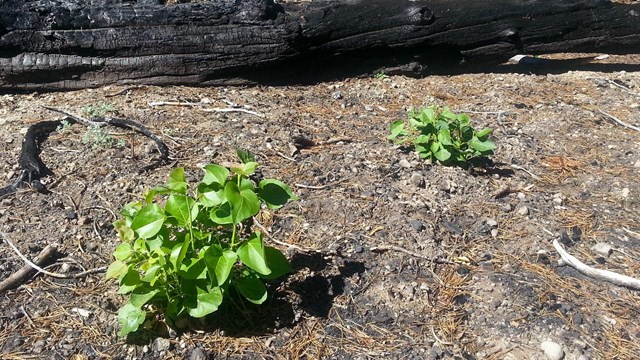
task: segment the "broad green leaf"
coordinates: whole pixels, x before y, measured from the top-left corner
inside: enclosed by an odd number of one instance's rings
[[[219,287],[214,287],[210,292],[206,293],[202,293],[197,295],[197,306],[194,308],[188,308],[188,314],[196,318],[200,318],[217,311],[219,306],[222,302],[223,298],[222,292]]]
[[[236,149],[236,153],[239,158],[243,164],[244,163],[254,162],[256,161],[255,156],[250,150],[244,149],[238,149],[240,148]]]
[[[118,233],[119,238],[124,242],[132,242],[135,238],[135,234],[131,227],[129,226],[131,222],[124,219],[120,219],[112,223],[114,227]]]
[[[247,162],[238,167],[238,166],[231,167],[231,171],[235,173],[236,174],[246,176],[252,175],[255,171],[259,163],[255,162]]]
[[[496,148],[495,144],[491,141],[488,140],[484,141],[479,141],[476,137],[469,142],[469,146],[474,149],[482,153],[488,152],[493,150]]]
[[[267,275],[262,275],[260,276],[266,279],[276,279],[286,274],[293,272],[293,269],[287,259],[281,251],[275,248],[266,246],[264,247],[265,259],[266,263],[268,267],[271,271],[271,273]]]
[[[169,181],[164,186],[174,192],[185,194],[187,189],[187,185],[186,180],[184,173],[184,168],[176,168],[172,170],[169,176]]]
[[[110,264],[106,272],[106,279],[119,279],[126,275],[128,271],[128,265],[122,261],[118,260],[117,260]]]
[[[132,220],[140,210],[142,208],[142,204],[139,202],[131,202],[126,204],[120,212],[121,215],[125,218],[127,227],[128,226],[130,226]]]
[[[175,244],[171,251],[170,255],[170,259],[171,265],[172,263],[177,272],[178,266],[178,260],[182,251],[183,243],[179,242]]]
[[[251,302],[255,304],[262,304],[267,298],[267,290],[261,280],[253,277],[243,277],[234,282],[234,285],[245,298]]]
[[[132,293],[130,297],[130,304],[137,308],[140,308],[153,298],[154,296],[160,292],[160,290],[159,289],[155,289],[147,292],[139,292],[141,293],[136,292]]]
[[[182,261],[181,266],[179,273],[180,276],[185,279],[189,279],[193,280],[198,279],[206,279],[206,263],[202,259],[188,258]]]
[[[118,260],[122,260],[123,261],[130,257],[132,253],[132,249],[129,243],[121,243],[115,250],[113,254],[116,259]]]
[[[224,185],[226,181],[229,174],[229,170],[219,165],[215,164],[204,165],[203,169],[205,172],[202,182],[207,185],[212,185],[210,184],[216,183],[222,185]]]
[[[139,325],[143,324],[146,318],[146,312],[136,307],[130,303],[128,303],[120,308],[118,312],[118,320],[121,325],[121,329],[118,335],[123,337],[130,333],[135,331],[138,329]]]
[[[199,209],[198,208],[198,203],[192,198],[188,196],[179,194],[171,194],[167,200],[165,207],[165,211],[176,219],[181,226],[190,227],[193,220],[197,217]]]
[[[234,222],[232,215],[231,205],[227,202],[215,208],[210,211],[210,219],[214,222],[218,224],[223,225],[233,224]]]
[[[140,210],[133,219],[131,227],[138,235],[140,238],[147,239],[152,237],[159,232],[166,218],[164,212],[160,206],[154,203],[147,205]]]
[[[262,235],[260,232],[256,232],[251,235],[250,240],[242,244],[236,251],[237,254],[241,261],[250,268],[262,275],[269,275],[271,271],[266,264],[264,248],[262,239]]]
[[[260,203],[258,197],[254,191],[250,190],[240,190],[236,184],[232,182],[228,182],[225,186],[225,195],[227,198],[231,208],[231,216],[234,224],[238,224],[244,220],[250,218],[258,213],[260,209]]]
[[[157,276],[158,270],[162,269],[162,264],[154,264],[148,268],[141,279],[141,281],[149,283],[152,287],[154,285],[156,280],[157,280]]]
[[[483,137],[487,136],[492,133],[493,129],[491,128],[485,128],[476,133],[476,136],[480,139],[485,138]]]
[[[441,148],[436,152],[434,154],[437,159],[443,163],[450,159],[451,155],[451,153],[447,150],[445,148]]]
[[[386,139],[393,140],[398,137],[398,136],[403,135],[406,133],[404,127],[404,121],[402,120],[397,120],[393,122],[392,121],[390,128],[390,135]]]
[[[258,196],[266,203],[269,208],[274,209],[280,208],[288,202],[298,200],[298,198],[286,184],[278,180],[272,179],[265,179],[259,182]]]
[[[225,283],[228,278],[233,267],[238,257],[236,253],[230,250],[224,250],[218,245],[216,244],[209,247],[205,253],[204,258],[209,268],[209,273],[215,275],[216,279],[216,285],[221,285]]]
[[[182,241],[180,252],[177,259],[176,260],[176,264],[175,262],[176,269],[181,269],[182,263],[186,256],[186,254],[188,250],[191,245],[191,236],[188,232],[187,234],[185,234],[183,242]]]
[[[419,144],[428,144],[431,138],[431,136],[427,135],[418,135],[412,142],[413,144],[417,146]]]
[[[197,189],[198,193],[202,196],[198,199],[202,205],[206,207],[212,207],[217,206],[225,202],[226,198],[224,194],[224,188],[221,184],[214,182],[208,185],[203,182],[199,184]]]
[[[446,128],[440,129],[437,136],[440,143],[445,146],[449,146],[453,144],[452,143],[450,131],[448,127]]]
[[[138,272],[130,268],[125,275],[120,279],[120,287],[118,291],[119,294],[124,294],[128,293],[132,291],[141,284],[140,276]]]

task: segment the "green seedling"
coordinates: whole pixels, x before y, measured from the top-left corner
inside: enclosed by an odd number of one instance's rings
[[[113,223],[122,242],[114,251],[115,260],[108,268],[106,278],[119,281],[119,294],[129,294],[129,302],[119,309],[118,317],[121,327],[119,335],[124,336],[135,331],[153,314],[163,314],[169,325],[175,324],[175,319],[188,317],[201,318],[215,312],[229,295],[238,295],[255,304],[262,304],[267,298],[266,280],[275,279],[293,271],[282,251],[264,244],[262,232],[250,230],[253,219],[262,208],[278,209],[290,201],[298,199],[287,185],[275,179],[263,179],[257,183],[250,179],[258,166],[251,153],[238,151],[243,163],[228,168],[215,164],[205,165],[203,179],[193,188],[187,183],[183,167],[172,170],[167,184],[148,190],[143,201],[128,203],[121,211],[122,218]]]
[[[399,144],[412,144],[415,150],[421,158],[435,162],[436,160],[445,165],[462,165],[475,158],[486,157],[493,154],[496,145],[489,139],[492,129],[487,127],[477,132],[470,124],[470,118],[465,114],[455,114],[446,107],[441,109],[434,106],[424,108],[419,111],[411,110],[408,114],[408,120],[398,120],[391,123],[389,139]]]

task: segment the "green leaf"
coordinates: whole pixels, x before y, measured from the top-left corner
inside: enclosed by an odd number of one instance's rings
[[[118,291],[119,294],[124,294],[128,293],[132,291],[142,283],[139,273],[133,269],[129,269],[125,275],[121,278],[120,283],[120,287]]]
[[[133,219],[131,227],[138,235],[140,238],[147,239],[152,237],[159,232],[166,218],[164,212],[160,206],[154,203],[147,205],[140,210]]]
[[[225,202],[225,203],[215,208],[210,211],[210,219],[214,222],[218,224],[223,225],[233,224],[234,220],[232,216],[232,210],[231,206],[229,202]]]
[[[141,279],[141,281],[149,283],[152,287],[158,279],[157,275],[158,271],[162,268],[162,264],[154,264],[147,269],[144,275]]]
[[[427,144],[430,142],[431,136],[422,134],[416,137],[412,142],[414,145],[423,144]]]
[[[397,120],[393,122],[392,121],[390,128],[390,135],[386,139],[393,140],[396,138],[401,135],[405,135],[404,125],[404,121],[402,120]]]
[[[125,205],[120,212],[120,213],[126,220],[126,225],[130,227],[132,219],[136,216],[136,215],[142,207],[142,204],[139,202],[130,202]]]
[[[438,141],[443,145],[448,146],[452,145],[452,143],[450,131],[448,127],[447,128],[443,128],[438,131]]]
[[[113,223],[114,228],[115,228],[118,233],[119,238],[124,242],[130,242],[134,240],[135,238],[135,234],[133,230],[129,225],[131,224],[130,220],[128,225],[126,219],[119,219]]]
[[[185,194],[188,186],[187,187],[186,179],[184,173],[184,168],[176,168],[172,170],[169,176],[169,181],[164,186],[174,192]]]
[[[242,149],[236,149],[236,153],[242,163],[256,162],[255,156],[250,150]]]
[[[234,285],[245,298],[251,302],[255,304],[262,304],[267,298],[267,290],[262,281],[253,277],[244,277],[235,282],[234,281]]]
[[[231,167],[231,171],[238,175],[249,176],[256,172],[255,171],[259,163],[255,162],[246,162],[248,163],[244,163],[239,167],[237,166]]]
[[[219,165],[215,164],[204,165],[203,169],[205,172],[202,182],[207,185],[210,185],[216,183],[222,185],[224,185],[226,181],[229,174],[229,170]]]
[[[182,261],[181,266],[179,273],[180,276],[185,279],[195,280],[196,279],[205,279],[207,271],[206,266],[206,262],[201,259],[187,258]]]
[[[121,243],[115,250],[113,254],[114,256],[117,260],[121,260],[123,261],[130,257],[132,253],[133,252],[130,244],[126,243]]]
[[[205,184],[204,182],[199,184],[197,189],[199,194],[201,194],[199,200],[202,205],[206,207],[212,207],[217,206],[225,202],[226,198],[224,194],[224,188],[221,184],[214,182],[210,184]]]
[[[234,224],[238,224],[244,220],[250,218],[258,213],[260,209],[260,203],[258,197],[254,191],[246,189],[240,190],[236,184],[232,182],[228,182],[225,186],[225,194],[231,207],[231,216]]]
[[[268,267],[271,271],[271,273],[267,275],[259,275],[263,278],[273,280],[271,279],[276,279],[286,274],[293,272],[293,269],[287,259],[281,251],[275,248],[266,246],[264,247],[265,259],[266,263]]]
[[[435,157],[440,161],[444,163],[445,162],[451,157],[451,153],[447,150],[445,148],[441,148],[436,152],[434,153]]]
[[[480,139],[482,139],[492,133],[493,129],[491,128],[485,128],[476,133],[476,136]]]
[[[260,232],[256,232],[251,235],[250,239],[239,247],[236,252],[241,261],[250,268],[262,275],[268,275],[272,272],[268,267],[265,260],[265,253],[262,239],[262,235]]]
[[[487,140],[485,141],[481,141],[476,138],[474,138],[469,142],[469,146],[475,150],[479,151],[480,153],[484,153],[489,152],[495,149],[496,145],[491,141]]]
[[[298,198],[285,183],[274,179],[263,179],[259,184],[258,195],[267,205],[271,209],[276,209],[281,207],[290,201],[298,200]]]
[[[141,324],[143,324],[146,318],[146,312],[136,307],[130,303],[128,303],[120,308],[118,312],[118,320],[121,325],[121,329],[118,335],[123,337],[132,332],[137,330]]]
[[[199,209],[198,208],[198,203],[192,198],[188,196],[179,194],[171,194],[168,199],[165,206],[165,211],[176,219],[181,226],[190,227],[192,222],[197,217]]]
[[[156,294],[160,293],[160,289],[155,289],[155,290],[144,292],[137,293],[137,292],[132,293],[130,297],[130,304],[137,308],[140,308],[153,298]]]
[[[119,279],[126,275],[128,271],[128,265],[122,261],[118,260],[117,260],[110,264],[106,272],[106,279]]]
[[[215,244],[208,248],[204,255],[205,262],[209,268],[209,273],[215,275],[216,279],[216,285],[221,285],[225,283],[228,278],[233,267],[238,257],[236,253],[230,250],[223,250],[219,245]]]
[[[223,299],[222,290],[218,287],[214,287],[210,292],[206,293],[202,293],[197,295],[197,306],[194,308],[188,308],[188,314],[196,318],[200,318],[212,313],[218,310],[219,305],[222,303]]]

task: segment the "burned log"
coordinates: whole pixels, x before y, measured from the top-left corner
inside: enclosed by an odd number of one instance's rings
[[[613,3],[607,0],[346,0],[280,4],[270,0],[220,0],[168,5],[148,0],[0,0],[0,91],[31,90],[63,90],[102,86],[109,84],[172,84],[209,85],[239,83],[286,83],[369,74],[385,69],[388,73],[428,74],[436,63],[456,68],[461,66],[497,64],[518,53],[588,52],[633,53],[640,49],[640,4]]]

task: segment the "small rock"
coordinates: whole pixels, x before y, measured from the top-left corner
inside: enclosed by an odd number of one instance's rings
[[[492,219],[487,219],[486,221],[486,225],[492,228],[496,228],[498,224],[496,220]]]
[[[190,350],[186,358],[188,360],[207,360],[208,358],[207,354],[206,353],[202,348],[196,347]]]
[[[529,211],[527,207],[525,206],[519,206],[516,211],[518,215],[524,216],[528,215]]]
[[[415,220],[410,220],[409,223],[412,226],[415,231],[419,232],[423,230],[424,229],[424,225],[421,221]]]
[[[491,231],[491,235],[493,238],[497,237],[499,233],[498,229],[492,229]]]
[[[421,188],[425,186],[425,182],[424,177],[419,173],[415,172],[411,175],[410,179],[411,183],[415,186]]]
[[[169,350],[171,346],[171,341],[165,338],[157,338],[153,341],[152,348],[157,352],[163,352]]]
[[[640,160],[637,160],[634,164],[633,166],[637,168],[640,168]]]
[[[342,93],[340,91],[336,91],[332,93],[331,96],[333,99],[338,100],[342,99]]]
[[[68,220],[72,220],[77,218],[77,214],[73,211],[71,210],[64,212],[64,218]]]
[[[623,198],[627,198],[630,194],[630,189],[626,187],[622,189],[621,193],[621,197]]]
[[[540,344],[540,348],[545,354],[549,360],[560,360],[564,358],[564,352],[561,345],[551,341],[545,341]]]
[[[398,166],[402,168],[411,168],[412,166],[410,162],[405,159],[401,159],[398,163]]]
[[[512,205],[507,203],[508,204],[504,204],[501,208],[502,211],[505,212],[511,212],[513,209]]]
[[[613,251],[612,246],[606,243],[601,242],[599,243],[598,243],[592,247],[591,246],[591,251],[595,253],[597,255],[604,257],[608,257],[612,252]]]
[[[525,200],[526,197],[524,193],[520,192],[517,195],[517,199],[521,201]]]

